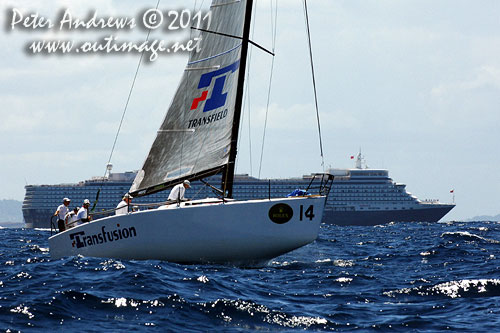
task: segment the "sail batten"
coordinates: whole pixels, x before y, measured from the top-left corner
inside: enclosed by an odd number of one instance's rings
[[[192,65],[198,63],[213,59],[220,56],[224,55],[233,51],[241,47],[241,44],[240,44],[235,47],[231,49],[226,51],[219,54],[217,54],[207,58],[194,61],[188,63],[188,65]],[[187,67],[186,69],[188,69]]]
[[[242,39],[229,36],[242,36],[246,12],[246,1],[235,2],[226,6],[219,1],[213,1],[211,8],[211,27],[203,26],[200,32],[200,50],[193,50],[173,99],[144,163],[129,191],[133,195],[139,196],[163,190],[185,179],[197,179],[221,172],[230,162],[230,151],[232,147],[234,119],[238,80],[241,61]]]
[[[219,69],[220,67],[220,65],[214,65],[216,66],[206,67],[195,67],[185,68],[185,71],[189,71],[204,70],[210,70]]]
[[[231,1],[223,3],[215,4],[214,2],[211,6],[211,8],[222,6],[230,5],[236,3],[241,2],[241,0],[235,0]]]

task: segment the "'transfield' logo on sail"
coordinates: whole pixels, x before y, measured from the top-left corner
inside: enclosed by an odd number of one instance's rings
[[[119,228],[121,225],[117,224],[118,229],[115,229],[110,231],[106,231],[104,225],[102,228],[100,233],[96,234],[86,235],[84,231],[81,231],[69,234],[69,236],[72,241],[72,247],[80,248],[90,246],[101,244],[109,242],[117,241],[137,236],[137,233],[135,227],[123,228]]]
[[[239,60],[232,64],[220,69],[201,75],[200,80],[198,85],[198,89],[209,88],[214,78],[215,80],[210,98],[207,99],[209,90],[203,90],[200,97],[193,98],[191,110],[196,110],[201,102],[205,101],[203,112],[207,112],[221,108],[226,104],[227,94],[223,92],[226,80],[226,79],[230,74],[235,72],[239,68],[240,62]],[[194,128],[201,125],[209,124],[215,121],[221,120],[227,116],[228,111],[225,109],[213,114],[190,120],[187,128]]]

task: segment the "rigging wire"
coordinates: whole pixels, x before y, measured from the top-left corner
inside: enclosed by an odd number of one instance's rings
[[[185,132],[182,132],[180,143],[180,154],[178,154],[178,167],[179,175],[183,175],[183,171],[182,167],[184,155],[185,140],[186,134]],[[176,92],[173,97],[172,104],[174,101],[184,82],[183,80],[184,74],[183,75],[180,82]],[[187,105],[188,98],[187,94],[182,94],[183,105]],[[191,71],[184,71],[187,78],[185,82],[190,82]],[[194,32],[193,29],[190,29],[189,34],[190,39],[192,40]],[[186,117],[186,112],[182,112],[182,122],[183,124]],[[197,0],[195,0],[193,6],[193,12],[197,11],[196,10]],[[170,106],[167,106],[167,109],[165,118],[167,117],[170,110]],[[192,56],[188,56],[188,64],[190,61]],[[202,6],[204,1],[202,1],[200,5],[200,11]],[[186,65],[186,69],[187,67],[189,65]]]
[[[135,84],[138,74],[142,61],[144,53],[144,51],[142,51],[139,60],[135,73],[132,84],[130,88],[129,92],[124,109],[122,115],[116,135],[114,140],[110,155],[108,161],[108,165],[111,161],[112,157],[116,144],[119,135],[123,122],[131,97]],[[149,40],[151,29],[149,29],[146,38],[146,42]],[[158,8],[161,0],[158,0],[156,7],[157,10]]]
[[[270,73],[268,90],[266,110],[262,141],[261,152],[259,166],[258,178],[260,178],[261,174],[263,156],[265,140],[266,131],[270,100],[271,91],[274,68],[275,57],[273,57],[272,60]],[[277,30],[277,11],[278,13],[277,4],[277,0],[275,1],[275,5],[274,20],[273,19],[273,1],[271,0],[271,26],[273,39],[272,40],[272,52],[275,53],[276,40]]]
[[[318,105],[317,92],[315,76],[314,65],[313,60],[312,45],[310,33],[310,29],[308,13],[307,6],[307,0],[303,0],[304,8],[305,22],[306,26],[308,43],[311,68],[313,86],[314,92],[315,104],[317,120],[319,140],[321,159],[321,164],[324,172],[325,171],[323,150],[321,130]]]
[[[103,176],[103,180],[104,179],[108,170],[108,165],[110,164],[117,141],[123,122],[131,97],[142,61],[143,60],[144,50],[141,53],[131,86],[128,95],[121,118],[114,140],[108,160],[106,166],[106,170]],[[93,212],[97,204],[102,186],[102,183],[97,192],[95,200],[90,212]],[[146,38],[146,42],[149,40],[151,29],[149,29]],[[156,9],[158,9],[161,0],[157,1]]]
[[[251,109],[250,100],[251,102],[250,95],[250,70],[252,54],[253,48],[249,48],[248,58],[247,65],[248,69],[246,72],[245,96],[242,113],[248,112],[248,131],[249,147],[249,151],[250,175],[254,174],[253,173],[252,151],[251,128]],[[252,21],[252,26],[251,39],[254,40],[256,21],[256,12],[257,2],[254,2],[253,6],[252,15],[253,20]],[[239,151],[239,146],[241,139],[238,143],[238,149]],[[243,122],[239,122],[241,127]],[[239,161],[237,159],[236,163]]]

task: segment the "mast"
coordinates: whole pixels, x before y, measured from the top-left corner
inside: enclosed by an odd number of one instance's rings
[[[235,163],[237,151],[237,143],[243,102],[244,82],[246,68],[249,40],[251,19],[253,0],[247,0],[246,6],[245,17],[242,40],[241,57],[238,77],[235,107],[231,137],[231,142],[228,163],[224,169],[222,177],[222,189],[224,194],[227,194],[227,197],[232,198],[233,194],[233,187],[235,167]]]

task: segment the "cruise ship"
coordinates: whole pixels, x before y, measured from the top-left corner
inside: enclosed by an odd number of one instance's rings
[[[363,159],[361,153],[356,158],[356,167],[352,169],[331,169],[327,171],[335,177],[323,214],[323,223],[347,226],[355,225],[368,226],[383,224],[391,222],[437,222],[456,205],[441,203],[437,200],[420,200],[406,190],[406,185],[394,182],[389,176],[388,170],[362,167]],[[133,182],[137,172],[112,173],[110,167],[106,176],[97,177],[74,184],[42,185],[27,185],[22,210],[25,223],[27,228],[50,228],[50,219],[57,207],[61,204],[64,197],[71,198],[70,208],[81,206],[84,199],[89,199],[92,203],[96,202],[94,214],[114,209]],[[236,175],[233,193],[234,199],[256,199],[282,197],[297,189],[306,189],[311,180],[311,175],[286,179],[259,179],[245,174]],[[197,199],[214,196],[210,187],[199,181],[194,181],[186,194],[186,198]],[[136,209],[146,209],[140,204],[166,202],[169,192],[165,191],[134,199],[132,205],[137,205]],[[204,179],[208,184],[218,185],[222,181],[218,175]],[[100,193],[96,200],[99,189]]]

